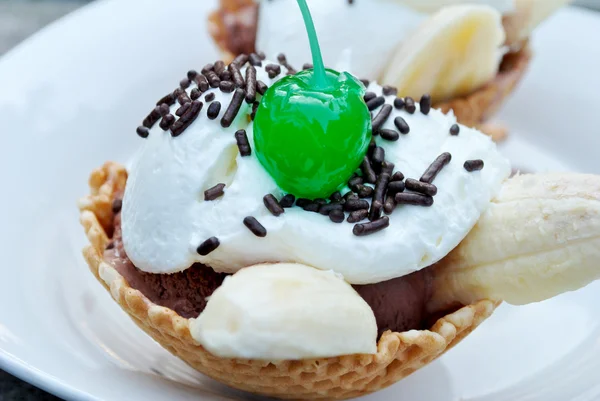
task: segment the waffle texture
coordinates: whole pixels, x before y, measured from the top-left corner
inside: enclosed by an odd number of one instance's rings
[[[528,45],[525,43],[520,51],[506,56],[499,72],[495,78],[478,90],[466,96],[452,99],[446,102],[435,104],[433,107],[440,109],[445,113],[452,110],[461,124],[472,127],[482,128],[485,133],[485,122],[496,113],[520,82],[527,70],[532,57],[532,53]]]
[[[379,341],[377,355],[348,355],[339,357],[293,361],[273,361],[226,359],[212,355],[191,337],[188,319],[183,318],[170,309],[153,304],[139,291],[130,287],[126,280],[102,257],[113,229],[111,202],[114,193],[124,189],[127,177],[126,169],[118,164],[109,162],[93,172],[90,178],[91,194],[79,202],[81,222],[90,242],[84,249],[83,254],[93,274],[137,325],[165,348],[200,372],[232,387],[254,393],[285,399],[315,399],[332,400],[353,398],[377,391],[397,382],[440,356],[459,342],[494,312],[499,302],[484,300],[463,308],[440,319],[429,330],[398,333],[389,331],[385,332]]]

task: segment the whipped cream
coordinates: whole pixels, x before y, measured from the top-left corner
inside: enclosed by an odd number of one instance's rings
[[[349,69],[360,78],[378,79],[397,48],[428,18],[428,13],[433,13],[448,5],[463,4],[489,5],[502,14],[514,10],[514,0],[438,0],[434,1],[412,0],[357,0],[350,6],[347,0],[307,0],[320,38],[325,64],[340,70]],[[298,68],[311,59],[310,48],[304,25],[295,0],[279,0],[275,1],[261,1],[256,44],[256,48],[270,55],[285,49],[289,61]]]
[[[233,273],[245,267],[264,262],[294,262],[337,272],[352,284],[374,283],[402,276],[435,263],[449,253],[469,232],[511,172],[509,162],[500,155],[490,138],[473,129],[461,126],[459,136],[450,136],[449,131],[457,118],[433,109],[427,117],[417,110],[413,115],[395,108],[383,128],[394,129],[395,117],[405,118],[411,132],[392,143],[376,137],[377,143],[385,149],[386,159],[407,177],[418,179],[434,159],[443,152],[450,152],[453,160],[441,172],[433,183],[439,188],[433,207],[399,206],[390,217],[390,227],[368,237],[355,237],[349,223],[334,224],[327,217],[294,207],[278,217],[272,216],[263,204],[263,195],[271,193],[279,199],[283,194],[253,153],[250,157],[240,157],[234,136],[236,130],[244,128],[254,150],[252,125],[249,121],[250,106],[245,102],[233,125],[227,129],[220,127],[219,119],[209,120],[204,111],[181,136],[174,138],[156,125],[144,141],[132,164],[123,202],[122,217],[123,239],[127,255],[138,268],[149,273],[171,273],[184,270],[196,262],[207,264],[217,271]],[[258,238],[243,225],[243,218],[253,215],[267,230],[267,237]],[[220,240],[220,246],[210,254],[201,257],[196,251],[197,246],[213,235]],[[226,183],[224,196],[213,201],[203,201],[203,191],[219,183]],[[486,164],[482,171],[470,173],[463,168],[464,161],[481,158]],[[221,118],[233,95],[211,90],[222,104]],[[262,67],[257,69],[257,77],[270,85],[271,81]],[[378,84],[372,83],[368,89],[379,95],[383,92]],[[395,97],[387,96],[386,103],[392,103]]]
[[[191,336],[213,354],[225,358],[233,357],[238,358],[278,360],[290,360],[354,354],[376,354],[377,327],[373,312],[369,306],[350,285],[332,271],[321,271],[307,266],[295,264],[254,265],[226,278],[210,298],[206,308],[198,318],[190,320]]]

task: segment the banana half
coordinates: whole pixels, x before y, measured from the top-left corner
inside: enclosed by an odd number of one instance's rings
[[[533,174],[517,176],[506,182],[499,195],[466,238],[444,259],[435,267],[434,280],[434,296],[429,306],[430,310],[438,310],[457,302],[468,304],[481,299],[504,300],[509,303],[519,305],[545,300],[561,293],[581,288],[600,277],[600,176],[572,174]]]
[[[418,98],[424,93],[430,93],[435,103],[471,93],[489,81],[497,74],[501,55],[500,49],[505,40],[501,14],[492,7],[481,5],[460,5],[446,7],[430,17],[409,37],[403,41],[385,70],[382,81],[397,86],[401,95]]]
[[[567,4],[572,0],[513,0],[503,3],[502,8],[480,4],[446,5],[458,2],[453,0],[429,2],[401,0],[411,7],[426,12],[437,11],[429,16],[414,33],[401,42],[383,74],[380,81],[397,86],[401,95],[418,98],[424,93],[430,93],[435,103],[472,93],[494,78],[497,74],[501,59],[507,48],[518,49],[536,27],[561,7]]]

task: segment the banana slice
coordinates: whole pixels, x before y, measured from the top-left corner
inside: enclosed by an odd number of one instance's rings
[[[430,310],[437,310],[455,302],[466,304],[482,299],[500,299],[516,305],[520,305],[544,300],[565,292],[579,289],[600,277],[600,176],[569,174],[519,175],[507,181],[503,187],[500,194],[467,237],[435,269],[434,298],[429,306]]]
[[[512,45],[517,43],[529,37],[535,28],[560,8],[570,3],[573,0],[515,0],[515,8],[513,12],[506,15],[504,19],[504,25],[507,36],[507,44]]]
[[[406,39],[395,54],[384,74],[382,81],[397,86],[401,95],[418,98],[426,93],[430,93],[434,101],[441,101],[473,92],[494,77],[497,73],[501,55],[500,48],[505,38],[500,13],[491,7],[480,5],[447,6],[427,19],[414,34]]]

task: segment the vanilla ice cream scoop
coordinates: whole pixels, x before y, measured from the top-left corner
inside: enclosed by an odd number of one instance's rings
[[[299,359],[355,354],[376,354],[377,327],[374,314],[369,306],[348,283],[332,271],[322,271],[300,264],[273,264],[248,267],[225,279],[224,283],[211,296],[203,313],[196,319],[190,321],[191,336],[209,351],[217,356],[268,360]]]
[[[197,261],[219,272],[233,273],[245,267],[264,262],[296,262],[339,273],[351,284],[369,284],[400,277],[433,264],[448,254],[470,231],[511,172],[509,161],[501,155],[490,138],[476,130],[457,124],[455,116],[432,109],[426,115],[417,104],[400,108],[396,96],[372,82],[367,90],[375,103],[371,103],[373,116],[390,112],[379,128],[398,137],[394,142],[377,135],[374,140],[396,172],[417,181],[442,153],[450,153],[452,158],[434,180],[437,191],[431,207],[400,205],[388,216],[389,228],[371,235],[358,237],[349,223],[334,224],[327,216],[306,211],[299,207],[286,208],[284,213],[274,216],[265,205],[263,198],[269,193],[279,200],[285,195],[260,163],[254,150],[247,156],[240,154],[235,133],[244,128],[250,150],[254,149],[253,126],[250,122],[251,105],[243,101],[236,119],[227,128],[223,128],[222,119],[233,100],[235,94],[210,88],[201,99],[214,98],[203,110],[215,108],[211,105],[218,101],[221,108],[217,118],[211,119],[204,110],[178,137],[166,134],[157,123],[149,132],[132,163],[123,202],[122,217],[123,240],[127,255],[138,269],[151,273],[172,273],[185,270]],[[285,75],[284,70],[272,80],[266,70],[270,62],[264,60],[263,67],[257,67],[257,78],[268,85]],[[256,236],[243,222],[250,216],[257,220],[267,233],[263,236]],[[469,172],[464,167],[465,161],[482,159],[486,166],[480,171]],[[222,195],[206,201],[204,192],[222,183]],[[198,252],[199,245],[206,243],[215,247],[209,252]],[[171,113],[175,113],[180,105],[172,105]]]

